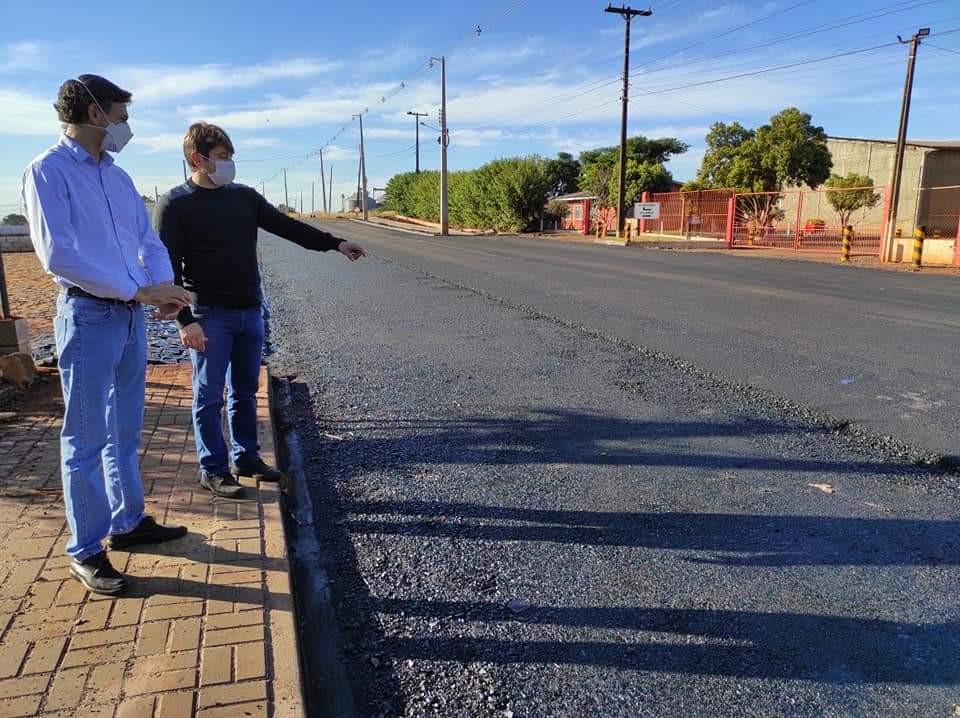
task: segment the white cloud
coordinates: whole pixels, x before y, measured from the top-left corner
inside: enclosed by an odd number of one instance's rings
[[[112,74],[117,83],[130,89],[136,101],[152,103],[172,98],[184,97],[205,93],[214,93],[229,89],[253,87],[271,80],[314,77],[328,75],[341,68],[343,63],[309,58],[302,58],[247,66],[236,66],[216,64],[196,65],[151,65],[119,68]]]
[[[6,116],[0,127],[0,135],[25,135],[57,137],[60,132],[59,121],[51,98],[41,97],[14,89],[0,87],[0,106],[4,107]]]
[[[138,145],[144,147],[147,152],[153,153],[175,151],[182,151],[184,133],[163,133],[152,135],[143,135],[135,134],[131,142],[132,145]]]
[[[266,147],[275,147],[283,144],[280,139],[273,137],[259,137],[255,138],[243,138],[237,141],[236,144],[245,148]]]
[[[0,74],[16,72],[27,70],[33,72],[46,68],[50,54],[50,47],[44,43],[29,41],[20,41],[0,48]]]
[[[409,122],[410,128],[387,128],[383,127],[365,128],[364,131],[365,139],[395,139],[408,140],[415,137],[416,130],[411,117]],[[421,128],[421,136],[432,131],[425,128]]]

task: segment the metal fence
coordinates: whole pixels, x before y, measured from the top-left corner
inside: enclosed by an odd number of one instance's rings
[[[660,217],[656,220],[643,220],[640,224],[640,233],[649,234],[682,237],[697,237],[717,239],[725,239],[727,232],[729,199],[734,196],[734,191],[721,189],[663,193],[649,193],[644,195],[643,202],[656,202],[660,204]]]
[[[884,186],[846,189],[799,190],[759,193],[736,193],[732,231],[727,235],[730,248],[774,248],[801,251],[840,252],[843,226],[849,225],[853,227],[852,255],[879,255],[883,234],[887,190]]]
[[[730,249],[781,249],[799,251],[840,253],[844,225],[852,227],[851,255],[880,256],[889,209],[889,189],[884,186],[815,190],[799,189],[760,193],[739,193],[727,189],[664,193],[645,193],[642,201],[660,203],[659,219],[638,221],[640,236],[666,236],[725,240]],[[929,241],[930,258],[936,263],[960,263],[960,185],[940,187],[906,188],[902,191],[894,247],[912,240],[914,230],[923,227]],[[896,262],[903,259],[895,252]]]
[[[927,237],[933,239],[947,239],[960,240],[960,185],[942,187],[924,188],[919,191],[918,206],[916,225],[925,227]]]

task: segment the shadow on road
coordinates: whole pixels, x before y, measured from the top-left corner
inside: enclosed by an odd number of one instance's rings
[[[442,619],[461,617],[475,621],[558,626],[580,628],[629,630],[644,634],[644,642],[562,641],[539,641],[418,637],[390,639],[390,649],[398,660],[409,658],[470,662],[587,664],[621,669],[756,678],[811,680],[829,683],[886,683],[946,685],[960,684],[960,622],[916,624],[825,615],[631,607],[565,607],[533,606],[518,614],[497,603],[379,599],[376,603],[379,612]]]
[[[931,469],[911,463],[860,459],[838,460],[696,452],[696,445],[658,449],[655,442],[717,438],[768,437],[817,433],[830,436],[831,429],[803,427],[784,423],[738,417],[735,421],[643,421],[576,411],[552,410],[526,410],[523,418],[495,418],[483,417],[449,420],[336,420],[335,430],[351,434],[342,448],[368,464],[392,460],[421,464],[440,463],[479,465],[520,465],[565,463],[575,465],[640,466],[742,470],[846,473],[874,473],[889,476],[913,474]],[[649,445],[641,451],[624,443]],[[375,433],[371,438],[353,433]]]
[[[313,429],[313,457],[308,461],[323,538],[337,559],[333,588],[348,647],[345,651],[358,701],[370,710],[400,702],[398,678],[392,667],[409,659],[465,663],[590,665],[615,669],[732,677],[819,681],[826,684],[887,683],[951,686],[960,683],[960,622],[909,623],[854,616],[632,606],[531,606],[515,611],[499,603],[398,598],[372,594],[356,552],[366,538],[396,537],[485,542],[528,542],[535,553],[542,544],[636,547],[673,550],[695,571],[697,563],[745,567],[951,567],[960,564],[960,521],[690,512],[601,512],[424,500],[353,500],[335,484],[371,472],[407,471],[441,464],[481,468],[502,465],[565,464],[575,472],[577,466],[622,466],[870,474],[885,478],[920,473],[917,465],[864,459],[747,455],[706,451],[720,438],[735,452],[737,438],[810,433],[810,428],[760,420],[658,422],[633,420],[573,411],[525,411],[521,418],[492,418],[344,421],[318,416],[306,386],[293,385],[305,430]],[[414,617],[437,620],[444,630],[403,636],[383,628],[385,615],[402,622]],[[458,635],[458,624],[499,626],[495,631]],[[367,649],[380,657],[374,666],[365,658]]]
[[[694,555],[682,557],[688,561],[729,565],[778,567],[821,565],[856,565],[860,566],[915,565],[931,566],[960,564],[960,521],[928,521],[788,515],[714,514],[681,512],[617,513],[562,511],[430,502],[354,502],[343,506],[347,514],[419,517],[416,521],[345,519],[341,525],[351,533],[439,537],[491,541],[518,541],[568,544],[622,546],[719,553],[712,557]],[[480,519],[482,523],[463,523],[462,519]],[[458,519],[447,524],[436,519]],[[494,524],[490,521],[523,523]]]

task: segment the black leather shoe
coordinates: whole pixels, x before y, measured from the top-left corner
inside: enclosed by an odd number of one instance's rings
[[[127,579],[113,568],[108,559],[106,551],[102,551],[81,561],[75,559],[71,560],[70,573],[91,592],[106,595],[117,595],[126,591],[129,586]]]
[[[283,473],[277,469],[268,465],[261,459],[258,458],[254,460],[242,460],[238,461],[235,468],[238,476],[248,477],[267,482],[278,482],[284,477]]]
[[[202,473],[200,480],[200,485],[210,491],[216,496],[223,498],[234,499],[244,498],[246,494],[245,488],[241,485],[233,475],[228,473],[218,474],[210,474]]]
[[[108,542],[111,549],[121,549],[142,544],[155,544],[180,538],[187,534],[187,528],[183,526],[164,526],[159,524],[150,516],[145,516],[134,530],[123,534],[111,535]]]

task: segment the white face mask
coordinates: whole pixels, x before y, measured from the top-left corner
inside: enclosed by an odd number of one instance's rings
[[[214,162],[216,166],[215,172],[207,174],[212,182],[220,187],[228,185],[234,181],[236,174],[236,168],[233,160],[218,160]]]
[[[219,187],[223,187],[232,183],[236,175],[236,170],[234,160],[213,160],[208,157],[200,156],[215,164],[215,172],[207,172],[207,175],[212,182]]]
[[[108,125],[105,127],[87,124],[79,125],[99,129],[105,132],[105,136],[101,148],[102,150],[119,153],[129,142],[133,136],[132,130],[127,122],[115,123],[109,121],[109,117],[97,99],[85,84],[81,80],[76,80],[84,87],[97,106],[108,119]]]

